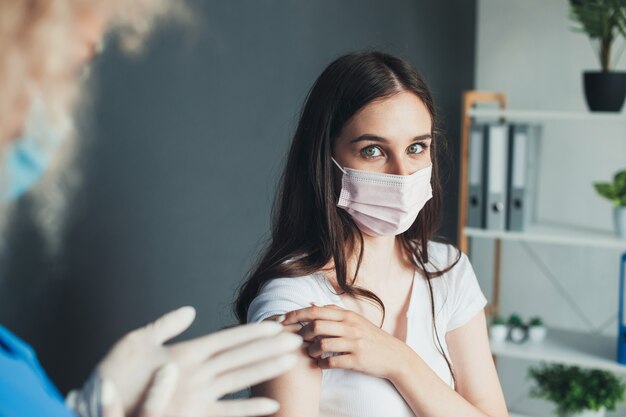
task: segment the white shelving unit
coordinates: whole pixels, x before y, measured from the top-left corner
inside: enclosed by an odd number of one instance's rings
[[[492,354],[500,356],[520,359],[542,361],[549,363],[558,363],[596,369],[606,370],[626,376],[626,366],[616,362],[616,338],[602,335],[579,332],[549,327],[546,339],[538,343],[527,341],[520,344],[509,342],[491,342]]]
[[[488,119],[505,119],[509,121],[520,121],[524,122],[535,121],[593,121],[604,122],[608,121],[615,122],[626,122],[626,114],[621,113],[603,112],[587,112],[565,111],[543,110],[486,109],[481,109],[475,108],[468,111],[469,117]]]
[[[626,240],[617,238],[616,236],[609,232],[563,226],[549,225],[530,225],[522,232],[515,232],[503,230],[490,230],[465,227],[464,231],[467,236],[472,237],[498,239],[514,241],[522,241],[540,243],[546,243],[563,245],[621,249],[626,250]]]
[[[461,172],[459,196],[459,245],[462,250],[467,251],[470,238],[494,239],[494,279],[492,305],[488,311],[496,315],[499,308],[501,249],[501,241],[511,241],[626,250],[626,240],[617,238],[612,232],[554,224],[536,224],[526,226],[524,231],[490,230],[467,227],[468,176],[470,129],[472,122],[477,119],[484,121],[497,120],[509,122],[543,122],[554,121],[607,122],[622,123],[626,122],[626,113],[600,113],[565,111],[507,109],[507,97],[501,93],[470,91],[463,95],[463,107],[461,149]],[[617,338],[586,332],[580,332],[549,327],[546,339],[538,344],[527,341],[521,344],[509,342],[491,342],[492,353],[497,356],[532,361],[563,364],[610,371],[626,377],[626,366],[616,362]],[[500,108],[476,108],[475,104],[496,103]],[[531,417],[511,412],[509,417]]]

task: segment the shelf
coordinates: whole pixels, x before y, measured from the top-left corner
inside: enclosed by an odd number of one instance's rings
[[[586,368],[601,369],[621,374],[626,374],[626,366],[616,362],[616,338],[600,335],[553,328],[549,328],[546,339],[538,344],[528,341],[521,344],[517,344],[510,342],[491,342],[491,349],[493,354],[498,356],[570,365],[574,365]]]
[[[503,118],[509,121],[521,121],[525,122],[534,121],[568,120],[591,121],[603,121],[626,122],[626,113],[619,112],[615,113],[611,112],[568,111],[536,110],[492,109],[481,109],[475,108],[468,112],[468,117],[483,118],[494,118],[496,119]]]
[[[523,232],[517,232],[502,230],[491,230],[475,228],[464,228],[464,233],[470,237],[498,239],[516,241],[521,241],[591,247],[612,248],[626,250],[626,239],[620,239],[611,233],[597,230],[580,228],[546,225],[533,225],[528,227]]]

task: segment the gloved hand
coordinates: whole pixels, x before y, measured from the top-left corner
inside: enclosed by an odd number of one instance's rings
[[[170,363],[159,369],[145,395],[145,399],[134,414],[134,417],[159,417],[172,416],[172,411],[168,411],[169,404],[175,391],[178,378],[178,370],[176,365]],[[276,413],[280,407],[276,401],[265,398],[246,399],[223,401],[216,401],[206,410],[199,407],[195,412],[191,410],[184,416],[201,416],[212,415],[224,417],[234,417],[263,416]],[[100,411],[100,417],[125,417],[121,399],[114,385],[106,379],[101,385],[102,389]],[[174,412],[175,417],[180,415]]]
[[[293,352],[301,345],[302,340],[299,336],[282,331],[282,324],[271,322],[266,322],[235,327],[191,340],[168,345],[163,343],[185,331],[195,318],[195,310],[190,307],[184,307],[167,314],[151,324],[131,332],[118,341],[97,368],[93,377],[98,381],[86,384],[100,397],[101,409],[108,417],[215,417],[268,415],[278,410],[278,404],[271,399],[219,400],[225,394],[237,391],[280,375],[295,365],[297,358]]]

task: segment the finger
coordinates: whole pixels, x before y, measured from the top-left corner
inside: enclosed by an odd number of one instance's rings
[[[248,343],[254,340],[271,337],[277,335],[283,330],[283,326],[278,323],[270,321],[242,325],[219,331],[218,332],[170,346],[170,348],[180,354],[181,360],[187,363],[193,363],[201,361],[220,352]]]
[[[322,305],[318,303],[312,302],[311,304],[312,306],[323,307],[333,308],[339,310],[345,310],[345,309],[335,304],[330,304]]]
[[[176,389],[179,377],[179,368],[173,363],[169,363],[158,369],[149,388],[144,402],[141,408],[139,417],[159,417],[163,415],[173,396]]]
[[[285,314],[280,314],[282,315],[273,316],[268,319],[271,320],[275,321],[279,323],[283,323],[282,322],[285,318]],[[268,320],[267,318],[266,320]]]
[[[308,354],[313,358],[319,358],[325,353],[341,353],[352,352],[354,346],[351,340],[343,338],[322,338],[311,344],[307,349]]]
[[[340,369],[355,370],[356,365],[355,362],[354,355],[350,354],[344,354],[342,355],[332,356],[322,359],[318,359],[317,362],[318,366],[322,369]]]
[[[253,399],[227,400],[219,401],[215,408],[215,414],[224,417],[243,417],[264,416],[274,414],[281,408],[277,401],[267,398],[251,398]]]
[[[194,383],[201,383],[217,375],[240,368],[271,359],[296,351],[302,344],[302,338],[294,334],[285,332],[273,337],[257,340],[247,344],[219,354],[209,359],[197,369],[191,382]]]
[[[295,354],[290,354],[262,362],[261,362],[220,375],[213,381],[220,397],[229,393],[235,392],[260,383],[281,375],[294,367],[299,359]]]
[[[283,325],[293,324],[299,322],[305,322],[315,320],[343,321],[346,316],[346,311],[342,309],[337,309],[326,306],[321,307],[317,306],[313,306],[307,308],[296,310],[286,314],[286,318],[283,322]]]
[[[294,333],[295,333],[304,325],[298,324],[293,324],[291,325],[283,326],[283,331]],[[263,320],[265,321],[272,321],[277,322],[282,324],[282,322],[286,317],[285,313],[281,315],[278,315],[272,316],[266,319]]]
[[[113,383],[109,380],[104,379],[102,382],[100,397],[101,413],[101,417],[124,417],[124,410],[122,401]]]
[[[298,333],[302,336],[305,341],[311,341],[320,336],[332,336],[336,337],[341,336],[346,336],[349,331],[344,323],[335,321],[315,320],[303,327],[301,329]]]
[[[147,325],[140,330],[150,333],[156,344],[162,344],[171,339],[179,335],[187,329],[195,319],[196,313],[195,309],[190,306],[186,306],[170,312],[164,315],[155,321]]]

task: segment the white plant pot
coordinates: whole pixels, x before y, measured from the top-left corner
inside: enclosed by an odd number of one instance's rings
[[[626,239],[626,207],[614,207],[614,220],[615,230],[616,236],[622,239]]]
[[[597,411],[587,410],[586,410],[582,412],[574,414],[567,414],[560,416],[563,417],[604,417],[607,411],[603,408]]]
[[[514,343],[520,344],[525,342],[527,340],[528,336],[528,332],[526,327],[522,326],[515,326],[510,329],[509,334],[509,340]]]
[[[547,332],[547,328],[544,326],[530,326],[529,329],[529,340],[532,342],[537,343],[541,342],[545,339]]]
[[[506,325],[502,324],[498,324],[494,325],[490,325],[490,337],[491,341],[496,342],[504,342],[506,339],[508,332],[508,328]]]

